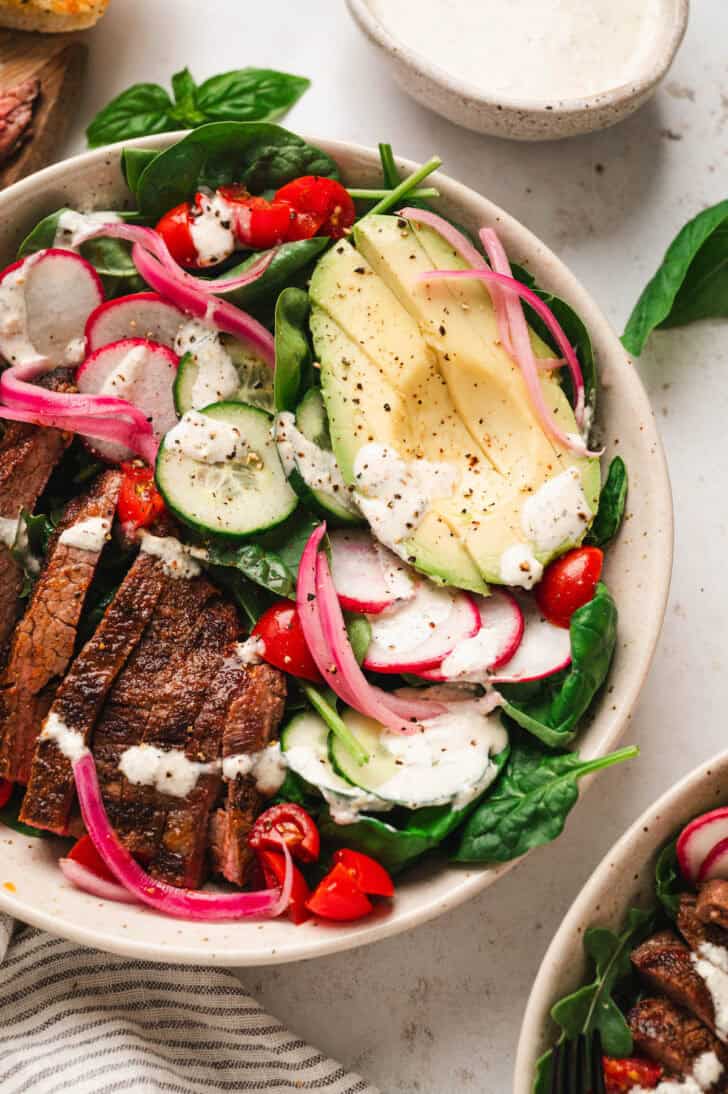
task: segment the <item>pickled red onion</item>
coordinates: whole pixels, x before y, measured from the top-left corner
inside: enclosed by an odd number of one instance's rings
[[[138,903],[137,899],[124,887],[99,876],[80,863],[71,858],[61,858],[58,862],[59,867],[64,875],[75,887],[96,897],[121,903]]]

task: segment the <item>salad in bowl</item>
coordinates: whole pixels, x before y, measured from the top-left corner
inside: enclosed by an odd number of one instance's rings
[[[570,747],[605,684],[617,643],[617,604],[601,574],[626,508],[627,468],[621,456],[602,461],[595,356],[585,321],[510,257],[493,222],[471,234],[438,209],[439,191],[427,183],[437,158],[402,179],[388,146],[381,146],[381,184],[375,188],[344,186],[334,157],[282,128],[264,123],[211,123],[164,147],[128,147],[120,157],[128,198],[114,207],[54,208],[37,223],[0,279],[0,540],[3,664],[0,688],[0,762],[4,819],[26,834],[64,837],[59,865],[69,883],[93,895],[189,920],[382,918],[401,872],[438,847],[453,863],[506,863],[559,834],[583,776],[633,755],[634,749],[583,759]]]

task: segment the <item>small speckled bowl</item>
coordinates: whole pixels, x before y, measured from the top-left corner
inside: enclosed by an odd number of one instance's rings
[[[541,1055],[554,1044],[557,1032],[549,1013],[553,1003],[586,982],[588,971],[582,943],[584,930],[595,925],[618,929],[631,906],[648,907],[655,903],[654,869],[658,853],[674,832],[698,814],[728,803],[728,754],[727,750],[701,765],[675,785],[642,814],[613,847],[598,866],[572,905],[548,949],[538,972],[527,1004],[517,1051],[513,1094],[531,1094],[536,1064]]]
[[[618,646],[608,682],[579,737],[579,748],[587,759],[607,753],[622,736],[649,668],[663,619],[671,572],[673,533],[671,495],[665,461],[650,405],[637,373],[604,316],[576,278],[546,246],[509,215],[482,196],[439,173],[431,178],[442,193],[441,210],[472,231],[483,225],[496,226],[512,259],[528,268],[542,285],[568,301],[581,316],[590,332],[603,381],[597,417],[597,437],[605,446],[605,462],[618,451],[628,463],[630,478],[627,518],[618,538],[606,556],[605,576],[620,611]],[[497,881],[510,866],[461,868],[435,858],[408,873],[399,885],[393,906],[358,924],[307,924],[295,928],[288,920],[206,924],[177,921],[140,908],[100,901],[71,887],[55,864],[63,845],[58,841],[28,838],[0,825],[0,909],[42,928],[85,944],[144,959],[236,966],[273,964],[314,957],[374,942],[433,918]],[[0,268],[13,260],[18,243],[40,218],[65,205],[85,210],[123,208],[131,202],[120,172],[121,144],[75,157],[26,179],[0,194]],[[347,185],[381,186],[381,170],[377,151],[353,145],[312,139],[337,160]],[[170,134],[133,142],[136,147],[165,148],[183,134]],[[399,160],[401,171],[411,172],[417,165]]]
[[[423,105],[461,126],[483,133],[518,140],[545,140],[566,138],[609,127],[630,115],[649,99],[669,69],[686,30],[690,0],[660,0],[662,18],[651,49],[638,75],[631,81],[599,94],[580,99],[556,100],[520,100],[502,95],[468,83],[453,73],[430,62],[394,33],[372,7],[371,0],[347,0],[350,12],[367,37],[376,45],[390,63],[394,77],[403,90]]]

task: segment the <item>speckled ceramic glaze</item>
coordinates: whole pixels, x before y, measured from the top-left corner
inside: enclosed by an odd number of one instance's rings
[[[586,981],[588,972],[582,944],[583,933],[590,925],[618,929],[631,906],[650,907],[655,901],[654,872],[657,855],[676,830],[700,813],[728,803],[728,754],[726,750],[703,764],[676,784],[639,817],[601,862],[571,907],[544,957],[529,997],[518,1045],[513,1094],[531,1094],[535,1067],[538,1059],[554,1042],[557,1032],[549,1016],[550,1009],[556,1000],[575,990]]]
[[[347,0],[349,10],[360,27],[390,63],[394,77],[403,90],[425,106],[459,125],[479,132],[517,140],[545,140],[566,138],[608,127],[627,117],[648,100],[669,68],[685,33],[689,9],[689,0],[662,0],[662,19],[654,39],[653,48],[646,58],[643,69],[636,78],[609,91],[582,99],[522,101],[492,93],[459,79],[452,73],[431,63],[390,30],[384,21],[374,13],[369,0]],[[484,43],[484,68],[487,69],[487,43]]]
[[[570,302],[589,328],[604,382],[597,419],[598,434],[606,449],[605,460],[618,451],[631,469],[627,519],[619,538],[608,553],[605,575],[620,610],[619,642],[608,684],[579,740],[581,752],[589,758],[607,753],[622,736],[650,665],[663,617],[670,577],[673,538],[671,496],[664,457],[647,397],[633,366],[604,317],[576,278],[537,238],[491,202],[445,176],[436,174],[431,181],[441,189],[441,210],[472,230],[483,225],[496,226],[512,259],[529,268],[541,284]],[[203,925],[172,920],[141,908],[102,902],[71,888],[55,865],[62,846],[59,841],[32,839],[0,826],[0,908],[40,927],[93,946],[146,959],[239,966],[278,963],[313,957],[373,942],[426,921],[464,901],[497,880],[509,867],[464,869],[435,859],[405,875],[391,909],[381,907],[375,916],[357,925],[308,924],[295,928],[287,920]],[[41,217],[64,205],[86,210],[129,207],[130,199],[119,170],[121,145],[86,154],[47,169],[0,194],[0,263],[10,263],[20,240]],[[380,185],[380,167],[376,151],[342,143],[316,141],[339,162],[345,182],[362,186]],[[181,134],[135,141],[138,147],[166,147]],[[413,171],[415,164],[401,160],[402,170]]]

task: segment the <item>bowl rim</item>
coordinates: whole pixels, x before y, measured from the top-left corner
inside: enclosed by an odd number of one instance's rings
[[[582,749],[584,759],[605,754],[621,738],[651,665],[666,610],[673,556],[673,509],[668,470],[656,422],[643,384],[605,316],[579,279],[544,243],[519,221],[479,193],[439,171],[430,177],[441,190],[445,205],[467,209],[515,237],[529,262],[549,264],[548,281],[559,295],[565,295],[589,329],[594,342],[607,343],[610,373],[616,367],[629,414],[639,419],[644,443],[651,453],[651,491],[663,534],[659,536],[650,570],[654,610],[640,642],[640,664],[628,687],[623,687],[604,716],[605,728],[598,750]],[[363,946],[396,934],[433,919],[475,896],[517,865],[520,859],[490,867],[477,865],[457,868],[458,878],[445,894],[426,894],[413,906],[354,926],[355,930],[309,933],[304,926],[295,929],[283,945],[214,949],[203,955],[208,964],[219,966],[259,966],[309,959]],[[44,910],[0,886],[0,909],[42,929],[90,946],[132,957],[189,964],[201,961],[200,948],[178,941],[161,951],[157,942],[87,926]],[[125,148],[166,148],[187,135],[185,130],[121,142],[79,154],[37,172],[0,193],[0,215],[11,216],[14,203],[31,195],[38,187],[50,189],[68,174],[113,162]],[[335,158],[344,155],[363,167],[379,164],[378,150],[350,142],[303,136]],[[397,163],[403,170],[414,171],[420,164],[397,156]],[[581,793],[592,783],[597,773],[582,779]]]
[[[728,774],[728,748],[712,756],[684,775],[669,787],[642,812],[605,854],[573,901],[551,941],[539,967],[526,1005],[517,1047],[514,1071],[514,1094],[531,1094],[535,1066],[538,1058],[535,1047],[556,997],[554,993],[554,981],[583,936],[583,931],[594,916],[594,911],[613,872],[623,872],[635,841],[651,830],[660,818],[678,814],[672,826],[673,830],[691,818],[682,811],[695,790],[708,778]],[[661,841],[656,838],[652,853],[658,852]],[[625,893],[624,915],[630,902]]]
[[[589,96],[560,99],[523,99],[487,92],[430,61],[391,31],[372,9],[370,0],[346,0],[352,16],[367,36],[386,53],[398,60],[413,74],[426,79],[449,95],[463,99],[467,107],[477,106],[494,108],[500,111],[531,115],[535,118],[574,117],[590,110],[606,110],[643,97],[657,85],[669,69],[687,29],[690,0],[673,0],[673,13],[670,23],[664,18],[665,29],[649,53],[648,62],[639,78]]]

